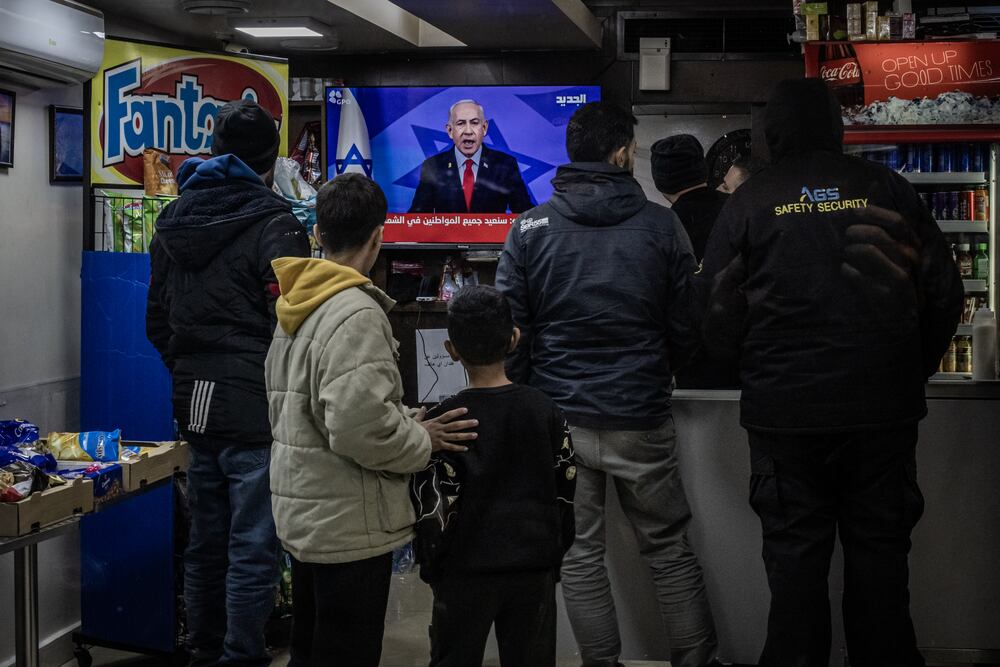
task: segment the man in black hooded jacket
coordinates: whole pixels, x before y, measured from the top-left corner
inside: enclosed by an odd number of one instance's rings
[[[915,451],[918,421],[926,415],[924,382],[934,371],[955,330],[962,307],[963,286],[943,234],[908,182],[888,169],[842,152],[843,127],[838,103],[821,80],[803,79],[779,82],[767,106],[764,129],[773,162],[734,193],[716,223],[698,279],[699,289],[711,294],[704,335],[718,348],[735,339],[740,349],[742,383],[741,420],[749,435],[752,469],[750,503],[762,522],[764,561],[772,594],[767,636],[760,663],[764,667],[827,666],[832,637],[827,582],[831,555],[838,532],[844,552],[844,621],[848,653],[853,667],[923,666],[909,613],[907,558],[911,531],[924,509],[916,478]]]
[[[508,299],[522,339],[507,364],[510,379],[543,390],[564,410],[576,444],[577,485],[575,499],[576,537],[562,564],[562,587],[570,620],[585,667],[615,667],[621,654],[620,635],[604,557],[606,486],[612,484],[638,539],[641,553],[652,573],[674,667],[703,667],[714,662],[717,644],[713,620],[699,564],[686,536],[691,514],[680,478],[670,400],[673,369],[687,358],[699,340],[692,312],[692,283],[697,264],[687,235],[674,212],[648,201],[632,173],[636,146],[633,115],[611,104],[600,102],[582,106],[567,126],[567,151],[572,163],[558,167],[551,200],[524,213],[513,225],[498,266],[496,286]]]
[[[271,435],[263,368],[276,322],[274,304],[279,293],[270,262],[277,257],[310,255],[305,230],[291,213],[290,205],[270,189],[280,139],[271,115],[253,102],[241,101],[222,106],[216,119],[211,160],[189,159],[177,170],[181,197],[166,207],[159,218],[150,248],[151,276],[147,308],[147,335],[172,373],[174,414],[184,438],[191,444],[188,486],[192,524],[185,560],[185,596],[192,665],[268,665],[263,630],[273,606],[279,548],[270,505],[269,470]]]

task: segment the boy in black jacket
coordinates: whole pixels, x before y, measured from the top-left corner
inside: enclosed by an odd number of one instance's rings
[[[573,499],[575,472],[570,434],[561,412],[552,400],[536,389],[511,383],[504,372],[504,356],[518,343],[519,331],[513,326],[510,308],[503,296],[491,287],[479,286],[462,289],[449,303],[447,350],[454,360],[461,361],[469,376],[469,387],[432,410],[428,417],[464,406],[479,423],[477,444],[462,454],[438,453],[425,471],[414,476],[412,487],[418,521],[416,546],[422,577],[431,584],[434,594],[431,634],[431,667],[481,665],[490,627],[495,623],[501,664],[523,667],[554,665],[556,633],[555,587],[562,558],[574,539]]]

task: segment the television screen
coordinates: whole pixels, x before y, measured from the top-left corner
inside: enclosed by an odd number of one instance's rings
[[[375,180],[387,195],[389,214],[385,230],[386,242],[502,243],[511,222],[516,215],[549,198],[556,167],[567,162],[564,133],[570,117],[581,105],[600,99],[599,86],[458,86],[454,87],[406,87],[326,88],[327,178],[348,172],[364,173]]]

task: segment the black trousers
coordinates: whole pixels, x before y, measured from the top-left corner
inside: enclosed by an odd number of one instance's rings
[[[289,667],[378,667],[381,656],[385,617],[391,578],[392,552],[377,557],[343,564],[302,563],[292,558],[293,621]]]
[[[772,596],[766,642],[760,660],[761,667],[828,667],[831,639],[828,575],[835,538],[839,533],[845,559],[843,611],[848,654],[852,667],[923,667],[909,611],[908,558],[911,531],[923,513],[923,499],[916,481],[915,449],[918,429],[915,423],[897,429],[834,434],[792,436],[750,431],[751,468],[750,503],[762,522],[763,556]]]
[[[555,663],[556,628],[555,569],[520,573],[455,575],[431,584],[434,595],[431,629],[431,667],[468,667],[482,664],[489,632],[494,623],[501,665],[505,667],[553,667]]]

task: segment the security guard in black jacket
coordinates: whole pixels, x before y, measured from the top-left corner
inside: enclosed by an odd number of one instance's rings
[[[943,234],[908,182],[886,168],[842,153],[843,128],[839,105],[821,80],[781,81],[768,103],[764,128],[773,163],[735,192],[716,223],[697,282],[708,308],[704,322],[705,338],[718,350],[733,342],[739,347],[742,385],[741,420],[749,435],[752,469],[750,503],[762,522],[764,561],[773,598],[761,666],[827,666],[831,641],[828,569],[838,531],[844,552],[844,621],[848,652],[853,667],[923,666],[909,613],[907,558],[911,531],[924,510],[915,467],[917,424],[926,414],[924,382],[935,370],[957,326],[963,302],[963,286]]]

